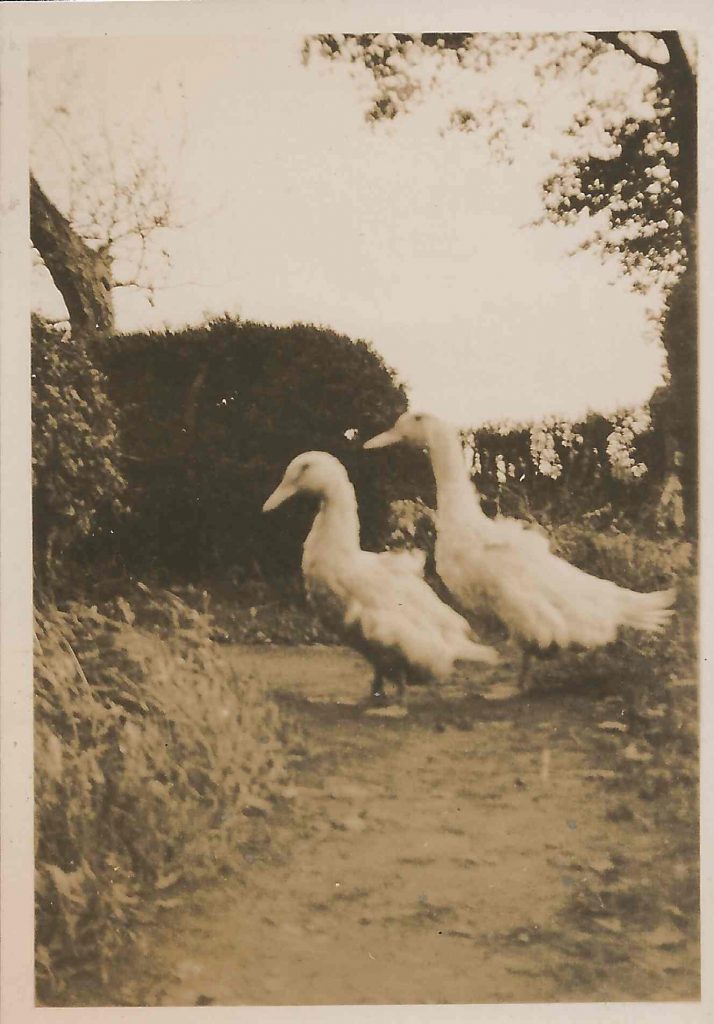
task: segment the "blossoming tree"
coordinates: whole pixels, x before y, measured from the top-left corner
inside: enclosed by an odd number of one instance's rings
[[[371,122],[393,119],[409,111],[440,79],[440,73],[450,66],[473,76],[473,101],[450,112],[448,128],[471,133],[486,145],[496,160],[513,160],[513,144],[537,130],[548,88],[554,81],[574,85],[581,102],[553,152],[553,166],[543,183],[544,218],[561,224],[588,223],[584,246],[618,258],[636,290],[658,285],[667,296],[660,319],[661,337],[667,355],[668,386],[656,395],[651,407],[666,429],[670,477],[680,476],[690,525],[696,521],[697,493],[697,142],[697,87],[692,44],[673,31],[635,32],[519,33],[461,33],[318,35],[305,40],[305,62],[315,55],[367,69],[374,89],[365,116]],[[501,62],[516,59],[531,72],[522,94],[504,97],[489,91],[488,72]]]

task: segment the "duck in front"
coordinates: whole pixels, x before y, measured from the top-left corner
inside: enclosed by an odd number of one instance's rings
[[[499,659],[494,649],[477,643],[465,619],[439,599],[423,578],[424,555],[413,552],[370,552],[362,550],[356,495],[343,464],[327,453],[316,451],[301,454],[290,463],[279,485],[262,507],[267,513],[299,493],[317,497],[320,506],[303,548],[302,570],[308,598],[324,622],[367,659],[374,671],[371,694],[374,702],[385,700],[384,684],[388,678],[395,683],[401,699],[405,680],[439,680],[448,677],[458,660],[494,663]]]

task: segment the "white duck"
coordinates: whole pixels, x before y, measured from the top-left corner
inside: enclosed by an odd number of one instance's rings
[[[449,675],[457,659],[495,663],[499,658],[493,649],[474,642],[467,621],[440,600],[423,579],[423,557],[410,552],[373,553],[361,550],[356,495],[344,466],[336,458],[324,452],[307,452],[295,458],[289,465],[280,484],[264,504],[263,512],[271,511],[300,491],[320,498],[319,510],[304,545],[302,568],[308,596],[326,622],[370,662],[374,670],[372,694],[374,700],[383,700],[385,676],[394,679],[401,697],[406,676],[441,679]]]
[[[371,449],[402,443],[428,450],[437,486],[436,544],[435,553],[436,569],[444,583],[466,612],[489,609],[495,613],[519,642],[524,652],[520,680],[524,684],[530,656],[572,646],[592,648],[614,641],[621,626],[629,626],[656,633],[669,619],[674,590],[640,594],[620,587],[615,583],[587,574],[551,552],[547,537],[518,520],[506,518],[490,519],[485,515],[465,465],[458,433],[436,417],[426,414],[404,413],[391,429],[367,441],[363,447]]]

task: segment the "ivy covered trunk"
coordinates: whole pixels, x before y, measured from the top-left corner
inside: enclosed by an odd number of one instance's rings
[[[696,79],[677,32],[665,32],[663,36],[669,52],[669,61],[661,75],[662,89],[669,101],[671,110],[671,133],[678,147],[675,167],[683,217],[682,239],[687,259],[686,268],[673,287],[668,298],[662,334],[671,384],[661,406],[669,437],[668,454],[669,480],[679,479],[687,532],[696,533],[698,513],[698,215],[697,88]]]

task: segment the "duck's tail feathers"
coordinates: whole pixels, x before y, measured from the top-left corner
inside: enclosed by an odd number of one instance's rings
[[[668,622],[673,613],[671,606],[674,602],[677,592],[673,589],[650,593],[642,593],[628,592],[628,597],[625,603],[623,621],[624,625],[654,633],[660,632]]]

